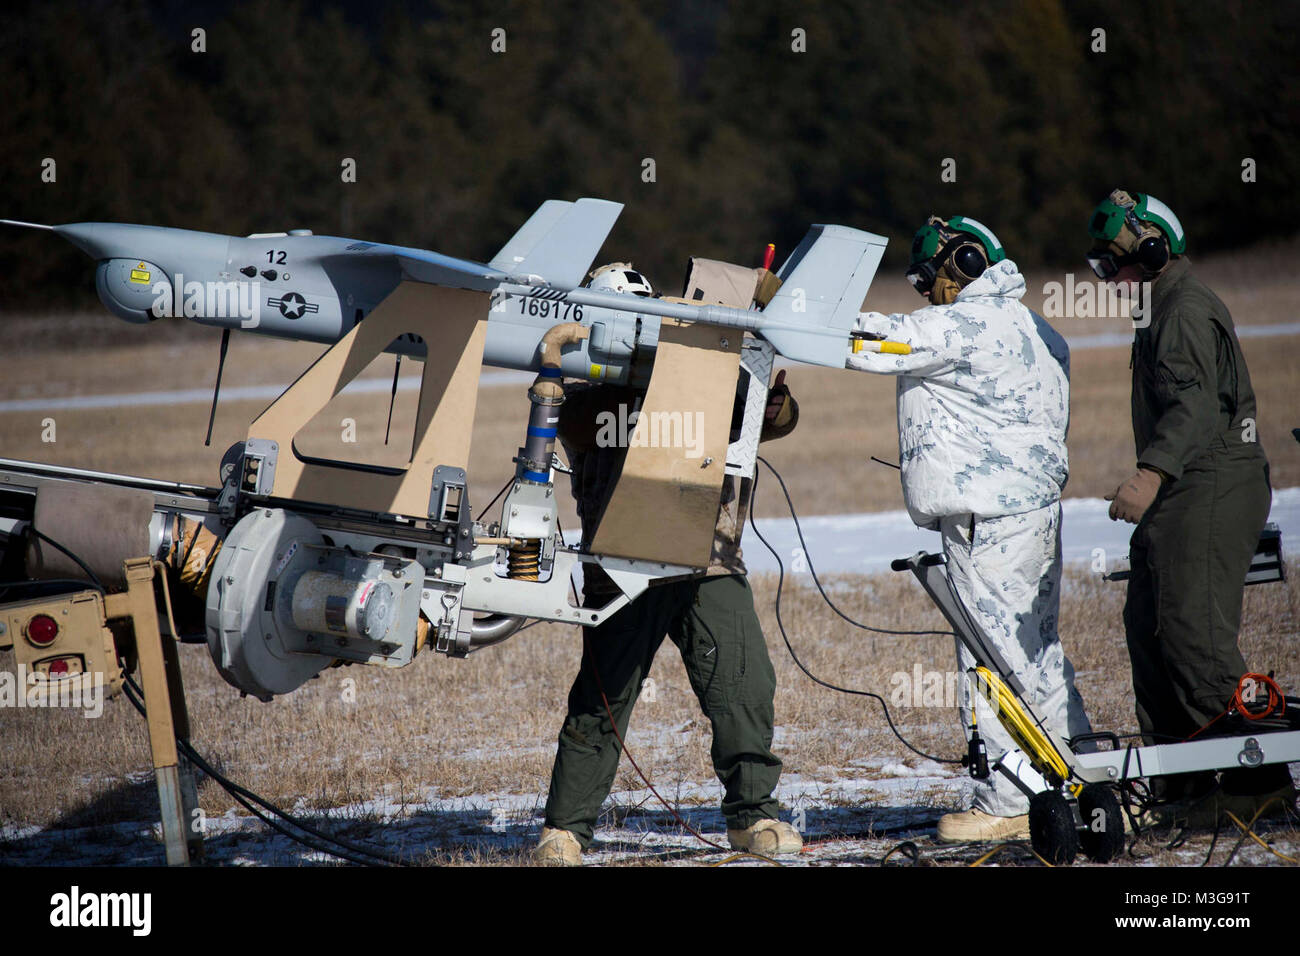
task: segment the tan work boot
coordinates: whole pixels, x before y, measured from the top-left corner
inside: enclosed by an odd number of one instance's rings
[[[997,842],[1030,838],[1028,814],[1006,817],[992,815],[978,809],[973,808],[964,812],[947,814],[938,819],[937,838],[942,843]]]
[[[582,848],[576,836],[569,831],[557,828],[543,827],[539,842],[532,855],[534,862],[541,865],[560,866],[580,866],[582,862]]]
[[[728,829],[727,834],[731,848],[768,857],[799,852],[803,846],[802,836],[790,824],[774,819],[763,819],[744,829]]]

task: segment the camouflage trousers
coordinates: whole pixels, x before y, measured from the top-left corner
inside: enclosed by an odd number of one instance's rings
[[[1025,687],[1024,701],[1046,729],[1065,739],[1092,731],[1074,680],[1074,670],[1061,645],[1057,631],[1061,589],[1060,502],[1022,514],[976,519],[969,514],[945,517],[939,524],[951,582],[974,622]],[[972,699],[979,733],[986,743],[990,765],[1018,748],[983,695],[972,692],[968,680],[959,699],[960,718],[969,739]],[[1028,812],[1028,797],[1006,777],[995,771],[988,780],[975,783],[974,807],[997,816],[1012,816]],[[958,640],[957,657],[962,673],[977,665],[973,654]]]

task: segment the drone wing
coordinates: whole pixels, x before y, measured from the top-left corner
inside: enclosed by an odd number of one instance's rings
[[[542,204],[490,262],[492,266],[528,284],[544,284],[552,288],[569,290],[580,286],[623,208],[622,204],[598,199],[583,198],[573,202],[550,200]]]

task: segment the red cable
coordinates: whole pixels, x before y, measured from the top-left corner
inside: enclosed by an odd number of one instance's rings
[[[1286,707],[1286,699],[1279,686],[1270,676],[1254,673],[1246,673],[1240,680],[1231,702],[1245,719],[1254,721],[1264,719],[1272,715],[1276,707],[1278,716],[1284,715]],[[1247,680],[1261,684],[1268,689],[1268,706],[1262,711],[1258,713],[1252,713],[1247,707],[1247,703],[1241,697],[1242,688]]]
[[[605,692],[594,655],[590,653],[589,658],[603,704],[614,734],[620,745],[622,752],[627,758],[638,775],[652,793],[677,821],[681,826],[706,845],[725,852],[729,849],[705,837],[688,823],[658,792],[634,759],[620,733]],[[587,629],[583,628],[584,653],[589,653]]]
[[[1184,739],[1189,741],[1207,729],[1223,717],[1235,711],[1247,720],[1256,721],[1272,716],[1275,708],[1279,717],[1285,713],[1286,699],[1277,683],[1269,676],[1256,673],[1247,673],[1240,678],[1226,709]],[[1248,707],[1242,696],[1244,685],[1251,680],[1256,686],[1262,685],[1268,690],[1268,706],[1259,712],[1254,714]]]

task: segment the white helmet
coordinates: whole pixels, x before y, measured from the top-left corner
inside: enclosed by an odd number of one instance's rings
[[[653,290],[647,279],[640,273],[633,269],[631,263],[615,262],[598,267],[591,272],[587,287],[593,290],[604,290],[622,293],[628,293],[647,297],[653,295]]]

